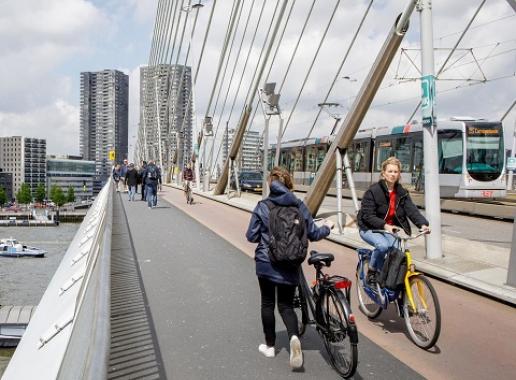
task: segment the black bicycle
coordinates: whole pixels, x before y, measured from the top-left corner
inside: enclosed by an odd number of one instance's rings
[[[297,288],[294,303],[295,310],[299,320],[299,334],[303,335],[308,324],[315,325],[317,331],[323,339],[332,366],[341,377],[346,378],[352,377],[356,370],[358,361],[358,332],[356,327],[354,315],[352,314],[349,301],[350,299],[351,281],[345,277],[336,275],[330,276],[323,273],[323,267],[329,267],[334,259],[334,254],[311,251],[307,264],[315,266],[316,272],[314,285],[310,288],[300,267],[300,284]]]

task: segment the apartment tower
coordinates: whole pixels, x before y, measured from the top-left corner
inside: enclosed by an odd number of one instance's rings
[[[104,70],[97,72],[81,72],[80,120],[80,152],[84,160],[95,161],[96,165],[96,181],[94,192],[97,192],[110,176],[113,164],[122,162],[128,155],[128,120],[129,76],[117,70]],[[115,162],[110,161],[109,151],[115,151]]]
[[[162,166],[165,170],[172,166],[178,165],[182,168],[190,159],[192,154],[192,126],[193,102],[190,98],[192,86],[191,68],[187,66],[177,65],[160,64],[155,66],[145,66],[140,68],[140,125],[139,129],[136,156],[141,160],[155,160],[157,164]]]

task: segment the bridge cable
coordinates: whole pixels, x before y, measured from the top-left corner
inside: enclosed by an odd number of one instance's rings
[[[267,30],[266,36],[265,36],[257,62],[249,87],[246,97],[246,100],[244,104],[244,108],[250,95],[251,89],[255,80],[262,56],[264,51],[273,25],[273,21],[279,8],[280,0],[277,0],[273,15],[272,14],[271,22]],[[221,149],[222,143],[219,147],[217,155],[217,160]],[[257,26],[255,31],[255,35],[260,25],[257,22]],[[213,150],[213,144],[211,152],[210,157],[212,159]],[[251,52],[253,46],[251,43],[249,53]],[[216,138],[217,134],[216,133],[213,142],[215,143]],[[212,167],[210,167],[210,173],[212,173]],[[263,5],[262,7],[262,13],[263,11]],[[243,115],[244,110],[242,110]],[[212,166],[214,163],[212,161]],[[254,37],[253,42],[254,44]]]
[[[241,50],[246,36],[249,23],[252,13],[254,8],[255,0],[253,0],[251,4],[245,26],[240,43],[233,68],[222,107],[217,123],[215,130],[215,136],[216,138],[219,129],[220,123],[223,117],[229,93],[231,88],[238,63],[240,56]],[[262,6],[260,14],[255,31],[255,36],[258,29],[260,19],[264,9],[266,1],[264,0]],[[210,152],[210,161],[213,157],[213,151],[214,147],[213,143]],[[247,63],[246,59],[243,70],[242,77]],[[237,87],[236,95],[238,93],[239,88],[241,81]],[[249,53],[252,49],[252,42],[249,48]],[[218,154],[217,157],[218,160]]]
[[[230,16],[230,21],[226,30],[226,33],[223,44],[220,54],[219,59],[216,75],[212,89],[207,108],[205,113],[205,117],[209,117],[210,113],[214,95],[216,90],[220,74],[223,65],[226,52],[232,32],[237,12],[238,14],[238,8],[240,4],[240,0],[234,0]]]
[[[282,137],[284,136],[285,132],[289,125],[291,118],[295,111],[300,98],[306,84],[310,75],[314,65],[327,34],[337,10],[341,0],[337,0],[334,8],[332,13],[319,44],[306,75],[304,79],[300,90],[298,94],[282,132]]]
[[[181,12],[182,8],[179,8],[183,5],[177,6],[179,5],[179,1],[177,1],[174,10],[172,17],[172,22],[168,21],[166,22],[170,25],[167,31],[166,37],[167,43],[166,49],[164,53],[163,60],[166,62],[168,55],[169,55],[170,45],[174,23],[174,21],[176,18],[177,11]]]
[[[322,103],[326,103],[338,79],[341,74],[341,71],[353,47],[372,6],[374,0],[370,0],[369,4],[366,9],[363,15],[356,31],[341,62],[332,82]],[[319,107],[319,110],[306,138],[304,146],[310,137],[320,116],[322,112],[322,107]]]
[[[151,42],[151,48],[149,54],[149,61],[148,59],[149,65],[153,60],[154,54],[156,47],[157,31],[159,23],[158,22],[160,16],[160,11],[162,6],[163,0],[159,0],[156,11],[155,21],[154,28],[153,36]]]

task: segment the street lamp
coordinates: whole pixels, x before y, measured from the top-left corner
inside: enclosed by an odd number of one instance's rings
[[[202,137],[203,147],[203,174],[204,172],[203,181],[203,191],[209,191],[209,186],[211,171],[211,162],[206,162],[206,146],[208,146],[209,139],[213,136],[213,128],[212,117],[206,116],[203,121],[202,129],[203,139]]]
[[[259,95],[264,113],[265,117],[265,125],[263,135],[263,164],[262,169],[263,173],[262,194],[263,200],[267,197],[269,192],[267,179],[268,167],[269,136],[269,124],[271,116],[278,115],[280,120],[277,140],[275,160],[274,166],[279,165],[279,161],[281,145],[281,138],[283,127],[283,119],[281,116],[281,111],[279,105],[280,94],[274,94],[276,83],[266,83],[263,89],[259,89]]]

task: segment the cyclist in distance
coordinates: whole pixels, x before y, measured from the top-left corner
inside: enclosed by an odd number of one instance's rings
[[[191,190],[191,183],[194,179],[194,175],[193,171],[191,167],[191,163],[188,163],[184,169],[182,174],[183,176],[183,181],[185,196],[188,188],[188,186]]]
[[[247,240],[253,243],[258,243],[255,253],[256,272],[261,293],[261,316],[263,329],[265,337],[265,344],[259,344],[258,351],[269,358],[275,357],[275,316],[274,312],[276,301],[276,291],[279,312],[286,327],[290,344],[290,366],[294,369],[302,367],[303,361],[297,317],[293,308],[295,290],[299,282],[298,272],[300,264],[293,268],[289,267],[279,266],[271,261],[269,254],[269,247],[271,240],[272,231],[269,231],[269,217],[271,213],[271,202],[274,208],[296,206],[305,221],[304,237],[311,241],[316,241],[328,236],[333,223],[329,220],[321,227],[316,226],[308,209],[302,201],[296,197],[292,191],[293,185],[291,177],[288,171],[280,167],[274,167],[270,173],[268,179],[270,194],[268,198],[259,202],[253,212],[246,235]],[[292,223],[298,222],[296,218]]]
[[[381,177],[379,181],[371,186],[364,194],[358,216],[359,233],[362,239],[374,247],[369,265],[366,281],[369,285],[375,284],[377,271],[382,270],[385,255],[395,242],[395,237],[387,233],[378,232],[373,230],[384,230],[392,233],[401,228],[407,235],[411,235],[410,219],[419,229],[430,231],[427,220],[419,211],[412,201],[408,191],[399,183],[401,176],[401,163],[396,157],[390,157],[383,162],[381,168]]]

